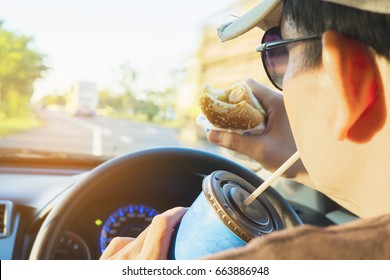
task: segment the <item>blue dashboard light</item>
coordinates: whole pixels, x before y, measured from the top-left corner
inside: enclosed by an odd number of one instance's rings
[[[120,236],[123,237],[137,237],[150,223],[150,218],[160,213],[152,208],[148,207],[144,205],[140,205],[132,204],[120,208],[111,213],[106,219],[103,225],[99,235],[99,246],[100,252],[103,252],[114,237]],[[125,215],[125,213],[136,214],[142,214],[146,213],[146,215]]]

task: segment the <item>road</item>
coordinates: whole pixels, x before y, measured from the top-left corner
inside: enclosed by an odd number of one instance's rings
[[[81,118],[71,117],[60,111],[49,111],[43,110],[38,112],[45,121],[45,125],[41,127],[32,129],[28,131],[7,136],[0,139],[0,147],[11,147],[71,153],[113,156],[119,155],[141,149],[154,147],[169,146],[191,146],[197,148],[204,149],[216,152],[218,148],[204,141],[199,141],[195,143],[190,143],[180,140],[178,130],[148,123],[142,123],[124,119],[117,119],[100,116],[89,118]]]

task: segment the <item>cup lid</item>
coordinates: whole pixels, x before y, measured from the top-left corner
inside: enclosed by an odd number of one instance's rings
[[[247,207],[242,206],[243,202],[256,188],[243,179],[232,173],[224,171],[215,171],[204,179],[203,184],[203,191],[208,201],[219,218],[228,228],[244,241],[247,242],[255,237],[270,233],[285,227],[278,213],[268,200],[262,194]]]

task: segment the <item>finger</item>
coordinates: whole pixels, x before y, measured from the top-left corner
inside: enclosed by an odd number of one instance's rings
[[[104,251],[100,258],[102,260],[107,259],[116,254],[131,242],[136,238],[126,237],[116,237],[112,239],[112,240]]]
[[[207,136],[210,142],[233,151],[236,151],[246,155],[256,160],[260,161],[264,152],[265,147],[264,142],[264,136],[246,136],[234,133],[211,130]]]
[[[178,207],[167,211],[155,217],[150,225],[135,239],[129,238],[127,243],[125,238],[114,238],[103,254],[101,259],[160,259],[167,258],[167,256],[173,228],[179,221],[186,211],[186,208]]]
[[[114,254],[113,254],[108,258],[111,259],[125,260],[144,259],[140,256],[142,249],[144,245],[145,239],[148,233],[150,226],[149,226],[131,242],[130,242]]]
[[[144,242],[141,254],[142,258],[147,259],[166,259],[168,254],[169,246],[171,241],[173,230],[186,212],[188,208],[180,207],[176,207],[154,217],[151,224],[147,235]]]
[[[271,104],[276,95],[281,95],[266,86],[259,83],[252,79],[246,79],[245,82],[251,89],[253,93],[260,102],[265,108],[265,109],[269,107]]]

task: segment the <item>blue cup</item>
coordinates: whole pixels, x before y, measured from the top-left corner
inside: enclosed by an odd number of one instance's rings
[[[194,259],[228,249],[243,246],[254,237],[266,234],[284,227],[282,222],[276,211],[264,196],[259,197],[247,207],[243,207],[242,203],[256,188],[241,178],[229,172],[223,171],[215,171],[204,179],[202,185],[202,191],[182,219],[174,232],[169,252],[168,258],[182,260]]]

